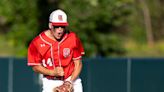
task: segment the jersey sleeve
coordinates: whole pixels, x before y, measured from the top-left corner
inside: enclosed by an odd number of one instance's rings
[[[32,41],[28,48],[28,65],[27,63],[28,66],[41,65],[41,56],[36,47],[34,43]]]
[[[81,59],[84,54],[85,54],[84,49],[81,42],[79,38],[76,38],[75,44],[75,48],[73,50],[73,60],[77,60]]]

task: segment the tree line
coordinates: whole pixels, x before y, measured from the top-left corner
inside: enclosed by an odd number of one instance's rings
[[[0,33],[4,35],[9,43],[13,46],[15,55],[22,56],[27,56],[27,48],[30,41],[37,35],[42,31],[46,30],[48,27],[48,22],[49,14],[54,10],[60,8],[67,12],[69,24],[69,29],[77,33],[83,43],[86,53],[86,57],[96,57],[123,56],[128,53],[124,45],[126,43],[127,39],[131,39],[139,43],[145,43],[148,47],[153,46],[156,41],[163,39],[164,31],[164,23],[163,19],[164,9],[162,5],[164,2],[161,0],[24,0],[1,0],[0,5]]]

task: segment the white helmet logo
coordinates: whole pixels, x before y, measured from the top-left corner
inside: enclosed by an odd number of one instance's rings
[[[58,19],[59,21],[63,21],[62,15],[58,15]]]

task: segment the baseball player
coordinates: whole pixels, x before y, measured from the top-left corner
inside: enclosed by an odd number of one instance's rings
[[[80,40],[75,33],[68,30],[65,28],[68,26],[67,17],[66,13],[62,10],[59,9],[54,11],[50,14],[49,21],[49,29],[42,32],[36,37],[32,40],[28,48],[28,66],[31,66],[34,71],[43,75],[42,81],[43,83],[43,88],[42,92],[82,92],[82,85],[81,80],[79,77],[79,75],[82,69],[82,64],[81,59],[82,61],[82,55],[84,55],[84,50],[82,44]]]

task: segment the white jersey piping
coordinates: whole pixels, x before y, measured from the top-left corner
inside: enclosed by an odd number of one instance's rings
[[[43,41],[49,45],[50,45],[51,50],[51,54],[53,66],[55,69],[54,58],[53,53],[53,49],[52,44],[45,40],[43,38],[41,35],[41,33],[39,36],[41,39]]]
[[[66,34],[66,35],[58,44],[58,54],[59,62],[59,66],[62,67],[61,62],[62,62],[60,58],[60,44],[67,38],[68,34]]]

